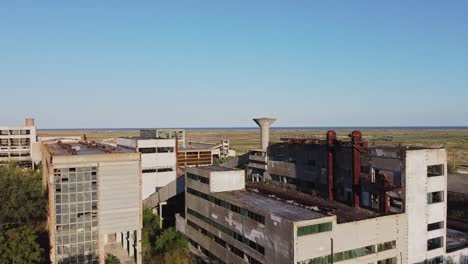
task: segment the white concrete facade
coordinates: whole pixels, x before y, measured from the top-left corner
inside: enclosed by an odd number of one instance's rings
[[[253,225],[246,215],[237,211],[251,210],[256,198],[246,198],[245,195],[256,196],[254,192],[246,192],[242,176],[234,171],[218,171],[207,168],[191,168],[187,170],[187,182],[186,207],[203,215],[196,217],[186,213],[189,226],[185,227],[188,236],[193,239],[201,250],[217,258],[237,263],[238,257],[243,254],[248,263],[273,263],[270,261],[280,261],[277,256],[270,255],[280,251],[285,257],[280,263],[309,264],[328,263],[333,254],[336,263],[406,263],[410,264],[433,263],[442,263],[443,259],[462,259],[466,253],[466,249],[447,256],[446,249],[447,172],[446,149],[439,149],[408,148],[396,156],[396,152],[378,151],[370,163],[372,168],[383,170],[393,170],[401,172],[403,204],[402,208],[394,214],[382,215],[363,220],[347,221],[338,223],[336,215],[325,215],[301,221],[296,221],[273,214],[274,209],[266,207],[258,207],[254,212],[265,217],[264,224]],[[223,226],[228,227],[264,247],[264,255],[260,254],[251,248],[221,235],[221,242],[235,246],[238,254],[231,253],[228,247],[220,247],[216,241],[200,235],[200,230],[216,235],[218,231],[208,226],[200,219],[208,218]],[[299,235],[301,227],[308,226],[314,228],[325,223],[330,229],[325,231]],[[285,212],[290,210],[290,204],[277,205],[283,207]],[[235,204],[234,209],[230,209],[226,204]],[[390,209],[396,206],[389,202]],[[277,241],[276,237],[280,237],[283,242]],[[238,191],[244,194],[237,195]]]
[[[142,264],[141,245],[142,213],[141,190],[141,165],[140,154],[126,150],[122,152],[115,151],[110,153],[102,150],[97,147],[91,147],[83,143],[70,143],[68,150],[59,144],[44,144],[43,153],[43,182],[49,197],[48,222],[50,241],[50,258],[52,263],[100,263],[104,264],[106,255],[105,249],[109,236],[116,237],[123,237],[122,246],[128,256],[138,264]],[[74,154],[69,152],[72,148],[78,151]]]
[[[36,128],[32,119],[26,119],[27,123],[23,126],[0,126],[0,163],[13,162],[28,163],[33,165],[33,161],[40,162],[40,157],[35,157],[34,153],[34,149],[38,148],[39,150],[40,146],[37,142],[36,132]]]
[[[405,209],[408,220],[408,263],[418,263],[445,255],[446,249],[446,222],[447,200],[447,157],[445,149],[421,149],[419,150],[407,150],[406,153],[404,174],[405,184]],[[428,176],[428,166],[438,165],[443,167],[441,175],[437,176]],[[430,202],[428,196],[432,193],[441,193],[441,202]],[[441,238],[441,246],[430,250],[429,240]],[[441,223],[440,228],[429,231],[428,224]]]
[[[141,153],[142,173],[142,199],[146,199],[153,193],[176,179],[177,169],[176,143],[175,139],[147,138],[117,138],[117,145],[123,147],[132,149]]]

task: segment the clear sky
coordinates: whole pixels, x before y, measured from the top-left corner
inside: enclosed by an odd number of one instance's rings
[[[25,116],[35,117],[38,128],[115,127],[188,127],[255,126],[251,118],[261,116],[278,117],[277,126],[367,126],[468,125],[468,1],[256,1],[252,0],[226,1],[114,1],[0,1],[0,124],[22,124]]]

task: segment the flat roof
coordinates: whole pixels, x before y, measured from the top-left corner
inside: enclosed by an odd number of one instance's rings
[[[253,208],[259,211],[268,212],[272,214],[291,221],[295,222],[299,221],[303,221],[322,218],[330,215],[328,215],[321,212],[317,212],[307,208],[293,205],[287,203],[283,201],[272,198],[256,193],[252,191],[244,190],[245,191],[239,190],[241,191],[233,191],[225,192],[213,193],[213,195],[221,199],[229,201],[234,201],[240,204],[244,207]]]
[[[234,169],[226,167],[225,167],[214,165],[210,166],[204,166],[196,167],[197,169],[202,170],[213,172],[218,171],[241,171],[238,169]]]
[[[176,139],[174,138],[158,137],[149,137],[133,136],[128,136],[124,137],[118,137],[121,138],[125,139],[140,140],[172,140],[172,141]]]
[[[220,144],[216,143],[204,143],[190,142],[186,144],[185,147],[179,148],[179,151],[188,151],[193,150],[198,151],[203,150],[210,151],[216,146]]]
[[[286,206],[291,206],[295,207],[324,216],[336,215],[338,224],[339,223],[358,221],[385,215],[365,209],[357,208],[335,201],[330,201],[324,198],[300,192],[292,188],[269,182],[259,182],[251,183],[246,183],[246,189],[253,193],[253,199],[272,199],[273,196],[280,203],[274,205],[279,207]],[[259,208],[260,210],[269,211],[280,210],[276,208],[268,206],[268,207]],[[300,216],[294,219],[302,220],[313,219],[310,215],[304,218]]]
[[[47,149],[52,155],[57,156],[87,155],[111,154],[114,153],[133,153],[134,151],[125,148],[117,147],[112,147],[114,146],[99,143],[87,142],[74,142],[72,143],[68,142],[66,143],[54,143],[45,145]]]

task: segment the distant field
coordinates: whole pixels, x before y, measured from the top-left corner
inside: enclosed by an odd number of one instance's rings
[[[448,150],[448,157],[449,165],[453,167],[454,161],[457,166],[464,164],[468,164],[468,129],[428,130],[370,130],[362,130],[365,139],[372,145],[396,146],[400,144],[404,145],[425,146],[445,146]],[[187,141],[210,142],[215,142],[222,139],[230,139],[232,149],[233,147],[239,155],[245,153],[250,149],[259,147],[259,130],[186,130]],[[91,130],[87,131],[59,130],[49,130],[47,131],[39,131],[39,136],[73,136],[85,134],[91,140],[113,142],[116,137],[125,136],[136,136],[139,134],[138,130]],[[272,130],[270,134],[272,142],[278,141],[282,137],[293,137],[324,138],[326,130]],[[338,139],[346,139],[351,130],[337,130]]]

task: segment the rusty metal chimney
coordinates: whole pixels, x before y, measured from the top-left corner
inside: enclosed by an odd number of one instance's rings
[[[266,150],[268,146],[269,142],[269,130],[270,126],[277,120],[274,118],[257,118],[253,119],[256,123],[261,129],[260,139],[261,141],[261,149]]]
[[[33,126],[35,125],[35,121],[34,118],[25,118],[25,125],[28,126]]]

